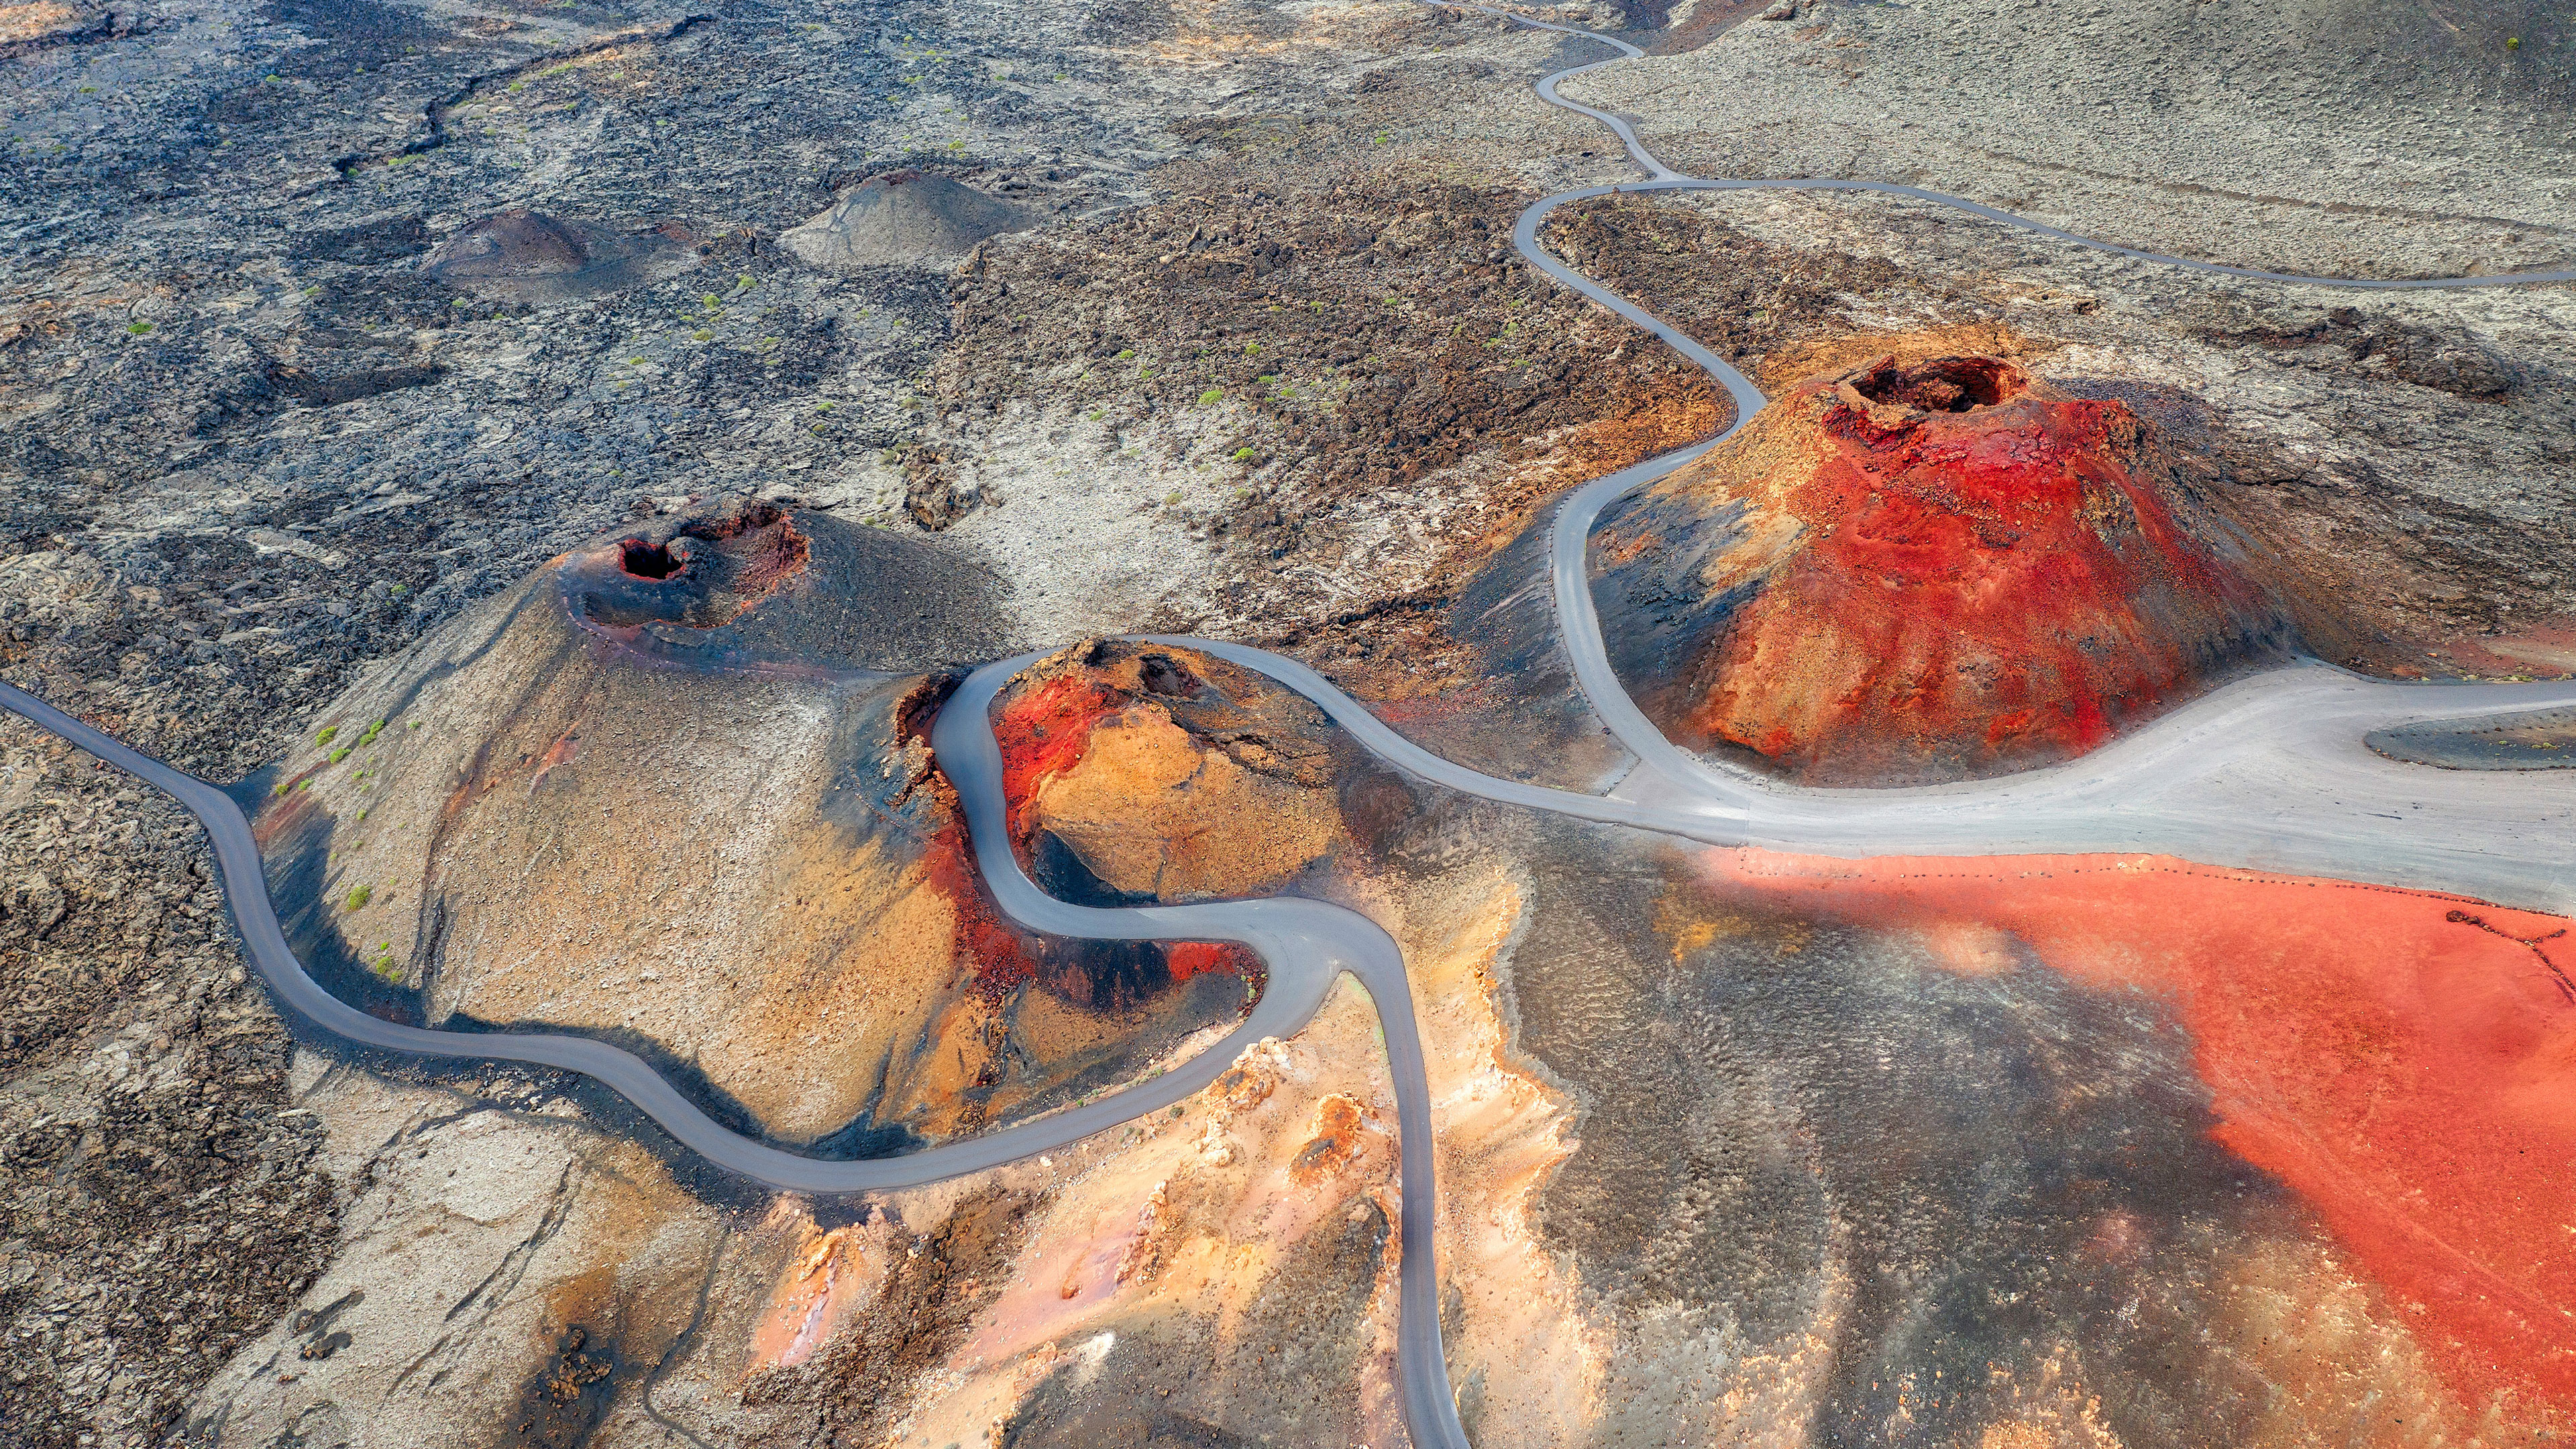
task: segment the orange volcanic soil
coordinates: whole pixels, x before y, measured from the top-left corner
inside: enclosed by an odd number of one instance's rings
[[[993,726],[1004,764],[1003,787],[1014,841],[1025,849],[1034,827],[1033,813],[1039,782],[1071,770],[1087,752],[1094,727],[1129,702],[1130,695],[1102,681],[1078,676],[1059,676],[1014,693],[996,708]]]
[[[1664,485],[1605,538],[1605,556],[1690,571],[1653,592],[1678,592],[1710,617],[1671,680],[1635,680],[1662,722],[1689,743],[1733,743],[1820,780],[1864,781],[1971,773],[2072,756],[2193,689],[2208,672],[2269,639],[2277,629],[2269,602],[2185,525],[2185,503],[2140,421],[2123,402],[2065,397],[2001,358],[1945,356],[1906,368],[1890,357],[1841,375],[1808,379],[1771,404],[1740,439]],[[1738,537],[1704,565],[1697,550]]]
[[[1008,821],[1016,845],[1026,850],[1036,829],[1034,810],[1040,785],[1073,769],[1088,751],[1095,728],[1133,701],[1137,693],[1101,678],[1074,674],[1043,679],[1031,687],[1009,691],[996,702],[991,723],[1003,761],[1003,789]],[[1233,943],[1181,942],[1145,947],[1160,954],[1163,973],[1174,983],[1210,972],[1234,974],[1256,987],[1266,980],[1266,965],[1249,949]],[[998,982],[1026,979],[1037,969],[1018,948],[1018,938],[990,918],[989,907],[972,930],[981,977]],[[971,846],[950,857],[972,870]]]
[[[1848,861],[1729,850],[1706,857],[1711,883],[1870,927],[1918,930],[1951,970],[2014,970],[2018,943],[2055,971],[2095,988],[2136,988],[2168,1000],[2191,1035],[2224,1145],[2297,1190],[2381,1285],[2465,1404],[2481,1408],[2499,1394],[2576,1410],[2576,940],[2568,920],[2429,893],[2211,868],[2167,858],[2086,856]]]

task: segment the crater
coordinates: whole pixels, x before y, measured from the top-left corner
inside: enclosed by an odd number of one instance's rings
[[[621,571],[630,576],[657,581],[666,579],[685,567],[685,562],[675,558],[668,545],[648,543],[639,539],[628,539],[621,543]]]
[[[811,545],[786,509],[765,501],[729,497],[712,506],[570,558],[564,566],[565,586],[579,618],[616,629],[663,622],[701,631],[726,626],[805,570]]]
[[[2030,376],[2012,362],[1989,356],[1957,356],[1936,358],[1904,367],[1890,354],[1846,375],[1836,387],[1854,405],[1878,404],[1915,412],[1961,414],[2006,403],[2029,391]]]
[[[998,612],[1005,586],[986,564],[929,543],[784,502],[723,494],[659,513],[648,502],[627,526],[557,560],[548,572],[565,616],[598,646],[663,667],[802,676],[843,670],[909,672],[1011,652]]]

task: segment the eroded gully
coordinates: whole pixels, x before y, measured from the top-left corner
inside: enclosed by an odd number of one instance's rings
[[[1295,660],[1220,641],[1168,638],[1260,672],[1306,697],[1394,768],[1479,798],[1716,844],[1753,844],[1834,854],[2172,851],[2209,861],[2455,890],[2542,908],[2567,908],[2571,794],[2392,764],[2360,746],[2370,728],[2576,703],[2576,685],[2388,685],[2312,664],[2239,681],[2076,763],[1990,782],[1916,790],[1812,790],[1786,786],[1673,747],[1634,706],[1608,665],[1587,580],[1588,535],[1601,508],[1702,455],[1725,435],[1609,475],[1568,495],[1553,524],[1552,565],[1561,632],[1584,694],[1640,765],[1618,791],[1599,797],[1494,779],[1421,749]],[[723,1128],[634,1055],[590,1038],[545,1033],[461,1034],[385,1022],[329,995],[294,958],[270,897],[247,817],[222,789],[146,756],[16,687],[0,682],[0,706],[172,796],[205,828],[249,961],[288,1016],[352,1044],[426,1057],[520,1062],[586,1074],[618,1093],[694,1154],[772,1188],[826,1195],[897,1189],[975,1172],[1057,1148],[1194,1095],[1255,1041],[1300,1030],[1345,970],[1368,991],[1385,1028],[1400,1138],[1399,1353],[1407,1426],[1417,1444],[1466,1449],[1442,1350],[1437,1305],[1432,1105],[1401,952],[1382,928],[1352,910],[1298,898],[1114,909],[1073,906],[1044,895],[1020,868],[1010,844],[990,700],[1036,654],[975,669],[936,720],[932,745],[963,803],[985,883],[1003,912],[1027,928],[1080,939],[1231,940],[1256,950],[1269,966],[1268,989],[1231,1034],[1178,1066],[1100,1099],[960,1142],[890,1159],[821,1162]],[[1676,174],[1645,147],[1626,118],[1566,100],[1556,90],[1584,65],[1539,80],[1540,96],[1610,127],[1649,178],[1641,185],[1583,188],[1542,199],[1520,217],[1514,240],[1534,266],[1656,335],[1728,388],[1740,427],[1766,400],[1741,373],[1671,325],[1576,273],[1540,248],[1537,229],[1558,205],[1616,191],[1787,189],[1869,191],[1921,199],[2060,240],[2159,264],[2275,283],[2399,289],[2576,280],[2576,272],[2384,282],[2286,276],[2115,247],[1940,193],[1876,182],[1703,180]],[[1623,41],[1482,7],[1457,6],[1600,41],[1635,59],[1644,53]]]

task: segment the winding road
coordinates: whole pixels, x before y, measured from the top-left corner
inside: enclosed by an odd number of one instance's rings
[[[2313,663],[2241,680],[2071,764],[1985,782],[1911,790],[1804,790],[1702,759],[1667,742],[1630,700],[1608,665],[1588,581],[1588,535],[1603,506],[1693,461],[1722,437],[1649,460],[1575,490],[1559,509],[1551,535],[1555,601],[1578,681],[1609,729],[1641,762],[1620,789],[1599,797],[1495,779],[1422,750],[1303,664],[1223,641],[1166,638],[1260,672],[1307,697],[1388,764],[1432,783],[1489,800],[1704,841],[1841,854],[2162,851],[2210,861],[2456,891],[2557,911],[2570,908],[2576,789],[2531,787],[2529,776],[2432,770],[2385,761],[2360,743],[2373,728],[2576,704],[2576,685],[2389,685]],[[1466,1449],[1439,1335],[1432,1107],[1401,951],[1379,926],[1350,909],[1295,898],[1119,909],[1077,907],[1044,895],[1020,868],[1011,847],[989,702],[1033,653],[976,668],[937,718],[932,746],[962,800],[985,883],[1003,911],[1022,926],[1071,938],[1238,941],[1269,963],[1269,986],[1246,1019],[1221,1042],[1177,1067],[1096,1101],[901,1158],[822,1162],[740,1135],[715,1122],[638,1057],[598,1040],[561,1034],[457,1034],[385,1022],[332,997],[295,959],[270,897],[248,819],[221,788],[146,756],[17,687],[0,682],[0,706],[176,798],[206,829],[249,961],[287,1014],[364,1047],[431,1057],[518,1062],[583,1073],[616,1091],[699,1157],[774,1188],[829,1195],[917,1186],[1035,1155],[1175,1104],[1205,1087],[1251,1043],[1301,1029],[1345,970],[1367,989],[1384,1026],[1401,1130],[1400,1359],[1407,1424],[1417,1445]],[[1886,183],[1808,179],[1740,181],[1682,177],[1651,154],[1626,118],[1564,99],[1557,88],[1590,64],[1543,77],[1538,94],[1610,127],[1650,179],[1640,186],[1586,188],[1546,197],[1521,215],[1514,241],[1533,265],[1649,331],[1705,369],[1734,396],[1738,426],[1766,402],[1746,377],[1673,326],[1565,267],[1538,244],[1538,228],[1557,206],[1615,191],[1788,189],[1866,191],[1923,199],[2069,243],[2196,271],[2274,282],[2385,290],[2576,280],[2576,271],[2390,282],[2285,276],[2107,245],[1958,198]],[[1453,6],[1601,41],[1633,59],[1644,52],[1620,40],[1479,6]]]

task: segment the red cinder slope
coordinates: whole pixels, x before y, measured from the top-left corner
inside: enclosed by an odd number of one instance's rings
[[[1676,595],[1685,639],[1613,640],[1613,653],[1659,723],[1689,744],[1735,744],[1818,782],[1865,783],[1979,775],[2069,757],[2195,689],[2212,670],[2270,642],[2280,631],[2268,601],[2184,523],[2190,509],[2136,416],[2120,401],[2065,397],[2001,358],[1948,356],[1902,367],[1892,357],[1792,388],[1724,449],[1668,481],[1606,532],[1605,618],[1613,630],[1674,629]],[[1631,596],[1661,601],[1654,612],[1617,607]]]
[[[2576,1412],[2576,943],[2565,919],[2424,892],[2207,867],[2163,857],[2016,857],[1847,861],[1725,850],[1706,857],[1711,885],[1880,928],[1916,931],[1948,968],[1973,973],[2016,969],[2018,940],[2049,968],[2097,989],[2138,989],[2165,1000],[2191,1035],[2222,1143],[2299,1192],[2391,1299],[2464,1405],[2477,1412],[2502,1395],[2508,1417]]]

